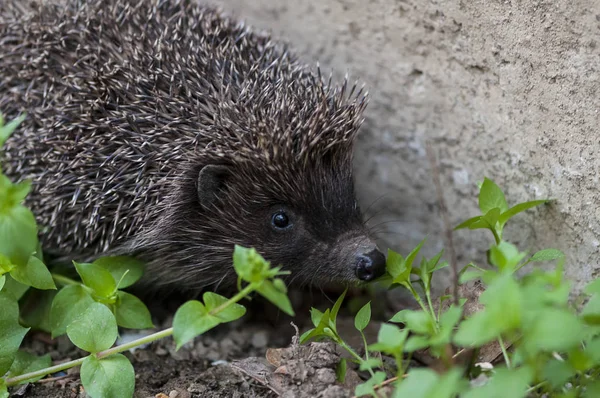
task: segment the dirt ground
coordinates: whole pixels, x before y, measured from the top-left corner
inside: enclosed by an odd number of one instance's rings
[[[222,325],[195,339],[176,352],[173,338],[167,338],[124,354],[132,361],[136,374],[135,398],[245,397],[352,397],[355,386],[367,375],[349,369],[344,385],[336,381],[335,369],[343,352],[332,343],[312,343],[300,346],[295,343],[295,324],[301,333],[311,327],[308,309],[312,306],[322,309],[329,307],[337,296],[303,292],[293,292],[292,299],[298,316],[292,318],[280,313],[271,305],[259,300],[252,302],[245,317],[232,323]],[[73,398],[86,396],[79,379],[79,368],[53,375],[50,380],[20,386],[13,389],[11,397],[44,398],[66,397]],[[25,345],[26,349],[37,354],[50,353],[54,363],[80,358],[85,353],[73,347],[64,335],[52,341],[46,333],[39,332],[28,335]],[[362,344],[348,307],[361,305],[369,299],[363,293],[346,300],[338,319],[338,329],[347,341],[360,352]],[[372,298],[373,319],[387,319],[400,308],[411,306],[410,301],[396,301],[392,306],[386,292]],[[176,301],[150,305],[151,312],[161,318],[155,322],[157,329],[140,333],[147,334],[171,326],[173,310],[180,302]],[[379,322],[372,322],[365,332],[370,343],[376,340]],[[121,339],[134,339],[142,335],[123,333]]]

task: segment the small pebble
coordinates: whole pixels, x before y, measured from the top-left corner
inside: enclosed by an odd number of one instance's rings
[[[158,347],[155,352],[157,356],[164,356],[168,354],[168,352],[165,348],[161,347]]]
[[[253,334],[251,342],[252,346],[258,349],[260,349],[266,347],[268,343],[268,334],[266,331],[262,330],[263,331],[257,331],[257,332]]]

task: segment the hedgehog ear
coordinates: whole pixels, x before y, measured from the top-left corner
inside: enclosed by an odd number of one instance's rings
[[[206,209],[211,207],[218,198],[225,185],[227,179],[231,174],[229,167],[222,165],[210,165],[210,164],[203,167],[199,173],[197,183],[197,189],[198,199],[201,205]]]

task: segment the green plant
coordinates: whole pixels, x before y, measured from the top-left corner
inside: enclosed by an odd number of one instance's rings
[[[194,300],[186,302],[176,312],[172,327],[128,343],[114,346],[118,336],[118,328],[142,329],[153,327],[149,311],[139,298],[122,290],[134,284],[143,275],[143,264],[137,260],[122,256],[102,257],[91,263],[73,263],[81,281],[51,272],[44,263],[37,235],[38,229],[33,214],[23,203],[30,189],[30,182],[13,183],[0,171],[0,337],[0,398],[8,397],[8,387],[38,380],[47,375],[76,366],[81,366],[81,381],[87,393],[92,397],[132,397],[135,383],[134,369],[128,359],[120,353],[144,344],[173,335],[178,350],[185,343],[219,324],[232,321],[245,315],[245,308],[238,302],[255,292],[265,297],[287,314],[294,315],[286,288],[279,276],[286,274],[277,267],[273,268],[255,250],[236,246],[234,250],[233,265],[238,277],[239,292],[230,299],[208,291],[203,296],[203,301]],[[39,358],[20,350],[21,343],[32,326],[47,329],[55,337],[66,333],[72,343],[90,354],[81,358],[53,366],[48,354]],[[45,314],[32,317],[40,323],[23,326],[18,301],[25,298],[30,289],[57,290],[56,284],[59,288]],[[23,119],[23,116],[6,125],[0,115],[0,145],[5,141]]]
[[[440,297],[437,312],[431,297],[431,275],[446,265],[441,259],[441,252],[431,259],[423,258],[418,268],[413,265],[424,241],[405,257],[392,251],[388,253],[387,274],[380,280],[391,288],[401,286],[411,292],[421,310],[403,310],[381,325],[376,343],[366,346],[364,358],[355,353],[341,338],[335,328],[337,314],[341,306],[342,295],[333,308],[322,313],[313,308],[313,328],[302,335],[302,343],[312,339],[331,339],[350,352],[360,369],[368,369],[372,377],[355,389],[356,396],[368,395],[377,396],[377,388],[383,384],[394,382],[394,397],[439,398],[459,396],[469,398],[490,397],[595,397],[600,395],[600,280],[592,281],[585,290],[589,300],[581,312],[570,304],[571,283],[563,277],[565,257],[561,251],[554,249],[541,250],[530,256],[503,239],[503,229],[510,218],[527,209],[548,202],[544,199],[522,203],[508,208],[503,191],[492,181],[486,178],[480,187],[479,202],[482,215],[467,220],[455,228],[489,229],[495,237],[488,254],[490,268],[485,269],[470,262],[461,272],[461,284],[480,277],[486,288],[479,300],[484,309],[466,318],[462,314],[466,299],[462,298],[442,312],[442,304],[449,296]],[[504,364],[486,372],[487,382],[479,388],[468,382],[483,371],[478,367],[465,367],[454,360],[458,350],[477,349],[496,340],[502,348]],[[440,362],[441,374],[429,368],[407,369],[407,360],[416,350],[426,350]],[[394,357],[396,366],[395,374],[388,380],[379,360],[371,361],[378,353]],[[527,264],[554,261],[555,265],[549,272],[536,267],[520,279],[515,273]],[[366,326],[364,313],[360,310],[355,317],[358,331]],[[416,290],[421,287],[424,297]],[[513,344],[510,351],[506,342]]]

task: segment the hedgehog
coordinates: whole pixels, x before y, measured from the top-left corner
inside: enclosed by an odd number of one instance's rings
[[[143,286],[189,291],[234,286],[237,278],[231,263],[234,245],[253,247],[273,264],[290,271],[289,284],[363,284],[384,274],[385,258],[370,235],[356,198],[352,166],[353,147],[368,99],[365,89],[348,83],[348,78],[336,84],[292,53],[288,44],[225,14],[222,9],[185,0],[68,0],[59,3],[45,2],[25,6],[18,0],[9,0],[0,13],[0,109],[8,119],[26,112],[26,120],[8,140],[0,159],[7,175],[15,179],[30,179],[34,185],[26,203],[32,209],[41,228],[41,245],[54,262],[91,261],[101,255],[132,255],[146,263]]]

